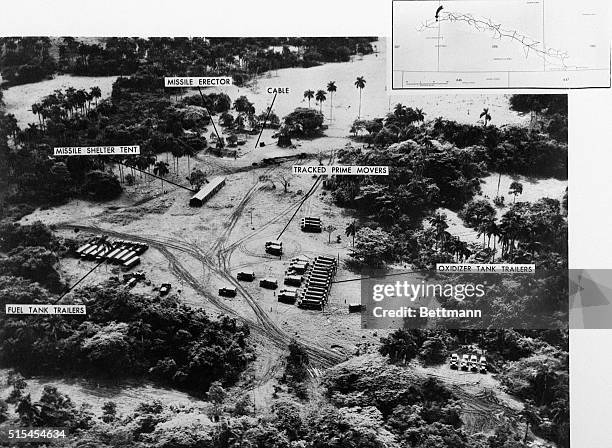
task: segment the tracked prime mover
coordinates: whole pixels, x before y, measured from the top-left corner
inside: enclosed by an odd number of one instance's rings
[[[320,256],[315,258],[312,264],[310,264],[304,276],[305,285],[298,297],[297,303],[298,307],[323,310],[328,300],[329,293],[331,288],[332,281],[337,269],[337,262],[335,258],[331,257]]]

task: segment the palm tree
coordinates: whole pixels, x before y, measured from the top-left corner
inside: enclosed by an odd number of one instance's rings
[[[314,98],[315,93],[314,91],[309,89],[309,90],[304,91],[303,97],[308,99],[308,106],[310,109],[310,102],[312,98]]]
[[[358,120],[360,117],[361,109],[362,95],[362,91],[365,86],[366,82],[365,78],[362,76],[358,76],[360,77],[357,77],[355,82],[354,84],[357,89],[359,89],[359,105]]]
[[[141,179],[142,177],[142,172],[146,172],[152,164],[154,164],[156,159],[155,158],[151,153],[143,153],[135,158],[135,164],[138,169],[141,170]]]
[[[510,186],[509,193],[513,195],[514,197],[513,202],[515,202],[517,194],[522,194],[523,190],[523,186],[520,182],[516,181],[513,181]]]
[[[43,106],[39,103],[35,103],[31,105],[31,110],[33,114],[37,115],[40,127],[42,128],[41,113],[43,109]]]
[[[165,162],[161,161],[159,161],[155,164],[154,169],[154,173],[162,178],[161,180],[162,188],[162,193],[164,192],[164,188],[163,179],[169,172],[169,164]]]
[[[184,148],[176,145],[171,148],[171,153],[173,157],[173,162],[175,173],[179,174],[178,173],[179,162],[180,158],[184,155]]]
[[[497,191],[496,198],[499,198],[499,192],[501,180],[501,170],[498,177],[498,180]]]
[[[333,95],[337,90],[337,88],[335,84],[335,81],[330,81],[327,85],[327,90],[330,94],[330,121],[332,120],[333,110]]]
[[[69,111],[71,116],[72,116],[74,107],[75,107],[76,103],[76,99],[75,94],[76,94],[76,90],[74,87],[70,87],[66,89],[66,90],[63,102],[64,107]]]
[[[493,255],[496,251],[496,240],[500,233],[499,227],[495,219],[491,217],[485,221],[486,230],[487,236],[489,239],[488,243],[488,247],[490,247],[490,242],[492,236],[493,239]]]
[[[356,225],[354,219],[352,222],[348,224],[345,230],[345,233],[347,237],[352,237],[352,245],[354,248],[355,240],[356,230]]]
[[[447,223],[447,216],[442,213],[437,213],[428,219],[429,223],[435,230],[436,240],[436,247],[438,242],[443,240],[446,236],[446,229],[449,227]]]
[[[322,113],[322,105],[323,103],[326,99],[326,94],[324,90],[318,90],[315,97],[316,101],[318,101],[320,105],[320,113]]]
[[[190,172],[190,158],[194,156],[195,154],[195,150],[190,146],[184,146],[183,149],[183,155],[187,156],[188,168],[188,170],[186,171]]]
[[[425,117],[425,114],[422,109],[418,108],[416,108],[415,111],[415,117],[414,117],[417,122],[423,122]]]
[[[331,244],[331,234],[338,229],[334,226],[330,224],[323,229],[324,230],[328,233],[328,244]]]
[[[486,224],[487,223],[483,221],[476,227],[477,233],[477,237],[483,236],[483,249],[485,248],[486,244],[486,239],[488,228]]]
[[[484,126],[485,128],[490,120],[491,122],[491,116],[489,113],[489,108],[483,108],[483,112],[481,112],[480,117],[480,118],[484,118]]]
[[[75,96],[75,100],[76,104],[80,109],[81,113],[84,113],[84,108],[87,101],[87,93],[84,89],[80,89],[76,91]]]
[[[90,95],[94,100],[95,98],[95,104],[97,108],[98,103],[98,99],[101,98],[102,94],[101,93],[101,89],[97,86],[95,86],[90,89]]]

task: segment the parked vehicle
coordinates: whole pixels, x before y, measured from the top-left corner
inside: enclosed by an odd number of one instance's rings
[[[237,273],[237,280],[248,281],[253,281],[255,278],[255,273],[251,271],[241,271]]]
[[[487,373],[488,368],[486,359],[483,355],[482,357],[481,355],[479,363],[480,372],[483,373]]]
[[[281,255],[282,253],[282,243],[280,244],[276,244],[272,243],[270,244],[266,243],[265,248],[265,252],[270,254],[273,255]]]
[[[288,270],[292,271],[298,274],[304,274],[308,266],[308,263],[304,263],[292,262]]]
[[[276,279],[272,278],[265,278],[261,280],[260,279],[259,286],[268,289],[277,289],[278,287],[278,283]]]
[[[322,230],[322,226],[320,218],[316,217],[306,217],[301,219],[301,223],[300,226],[302,231],[307,232],[313,232],[320,233]]]
[[[132,250],[119,258],[119,262],[122,264],[136,256],[136,252]]]
[[[113,249],[110,253],[109,252],[106,256],[107,261],[111,262],[117,254],[121,252],[123,250],[120,248],[115,248],[117,249]]]
[[[456,370],[459,368],[459,358],[458,354],[454,353],[451,355],[450,364],[450,368]]]
[[[360,312],[365,309],[365,306],[359,303],[352,303],[348,305],[348,309],[349,313],[356,313]]]
[[[81,246],[76,250],[76,254],[79,255],[83,252],[91,247],[92,245],[91,243],[87,243]]]
[[[230,297],[234,297],[237,295],[237,291],[236,287],[232,287],[230,286],[228,287],[223,287],[219,289],[219,295],[221,296]]]
[[[122,249],[121,251],[114,255],[112,259],[110,260],[114,263],[120,263],[121,258],[130,252],[130,250],[128,249]]]
[[[287,275],[284,279],[284,283],[285,285],[294,286],[301,286],[302,281],[302,277],[298,275]]]
[[[270,240],[272,241],[267,241],[265,242],[265,246],[277,245],[282,246],[282,241],[278,240]]]
[[[295,289],[290,289],[286,288],[288,289],[281,289],[278,294],[278,301],[281,302],[289,303],[294,304],[297,299],[297,290]]]
[[[122,270],[127,271],[140,264],[140,257],[138,256],[133,256],[133,257],[129,259],[122,264]],[[144,279],[144,274],[142,278]]]
[[[470,362],[469,363],[471,372],[472,371],[477,372],[479,369],[479,364],[477,356],[474,354],[472,354],[470,358]]]
[[[308,265],[309,265],[310,261],[309,259],[303,256],[299,256],[291,259],[291,263],[302,263]]]
[[[468,369],[469,371],[469,356],[466,354],[465,353],[462,357],[460,365],[461,370],[467,371]]]

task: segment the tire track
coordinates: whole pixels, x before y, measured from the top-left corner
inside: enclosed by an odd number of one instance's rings
[[[58,224],[56,228],[71,229],[79,228],[79,230],[106,235],[121,239],[126,239],[146,243],[160,252],[169,262],[173,273],[183,280],[197,292],[203,296],[215,306],[230,315],[244,322],[268,338],[278,347],[285,350],[292,338],[275,324],[259,304],[238,281],[234,279],[232,275],[226,271],[226,262],[223,258],[222,269],[205,253],[198,248],[183,242],[169,238],[158,239],[109,230],[94,226],[90,226],[66,224]],[[205,289],[195,277],[177,259],[167,248],[171,248],[190,255],[199,261],[213,272],[235,286],[245,298],[257,317],[257,322],[240,315],[232,308]],[[332,352],[309,341],[301,341],[311,360],[325,367],[330,367],[345,360],[336,353]]]
[[[322,178],[318,176],[313,185],[301,200],[287,207],[255,231],[249,233],[225,248],[225,244],[234,229],[246,206],[252,199],[256,192],[263,188],[259,180],[249,189],[225,222],[226,228],[206,253],[195,244],[171,238],[158,238],[139,236],[105,229],[95,226],[64,224],[58,224],[56,228],[72,229],[76,228],[93,233],[101,233],[121,239],[128,239],[146,243],[155,248],[168,260],[174,274],[183,280],[215,306],[230,315],[236,317],[264,335],[280,348],[286,349],[292,338],[274,322],[253,296],[230,273],[230,262],[233,252],[245,241],[258,234],[290,213],[297,207],[299,209],[317,190]],[[206,267],[240,291],[257,318],[257,322],[239,315],[236,311],[205,289],[195,277],[177,259],[168,248],[188,254],[199,261]],[[311,360],[324,367],[330,367],[347,359],[345,357],[332,350],[320,346],[302,336],[299,341]],[[263,172],[265,176],[276,168],[272,167]],[[328,164],[334,163],[331,157]]]

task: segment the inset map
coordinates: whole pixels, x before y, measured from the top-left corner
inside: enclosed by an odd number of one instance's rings
[[[550,0],[419,0],[415,1],[393,0],[392,47],[393,89],[446,88],[561,88],[610,87],[610,43],[607,2],[598,0],[589,0],[582,2],[554,2]]]

